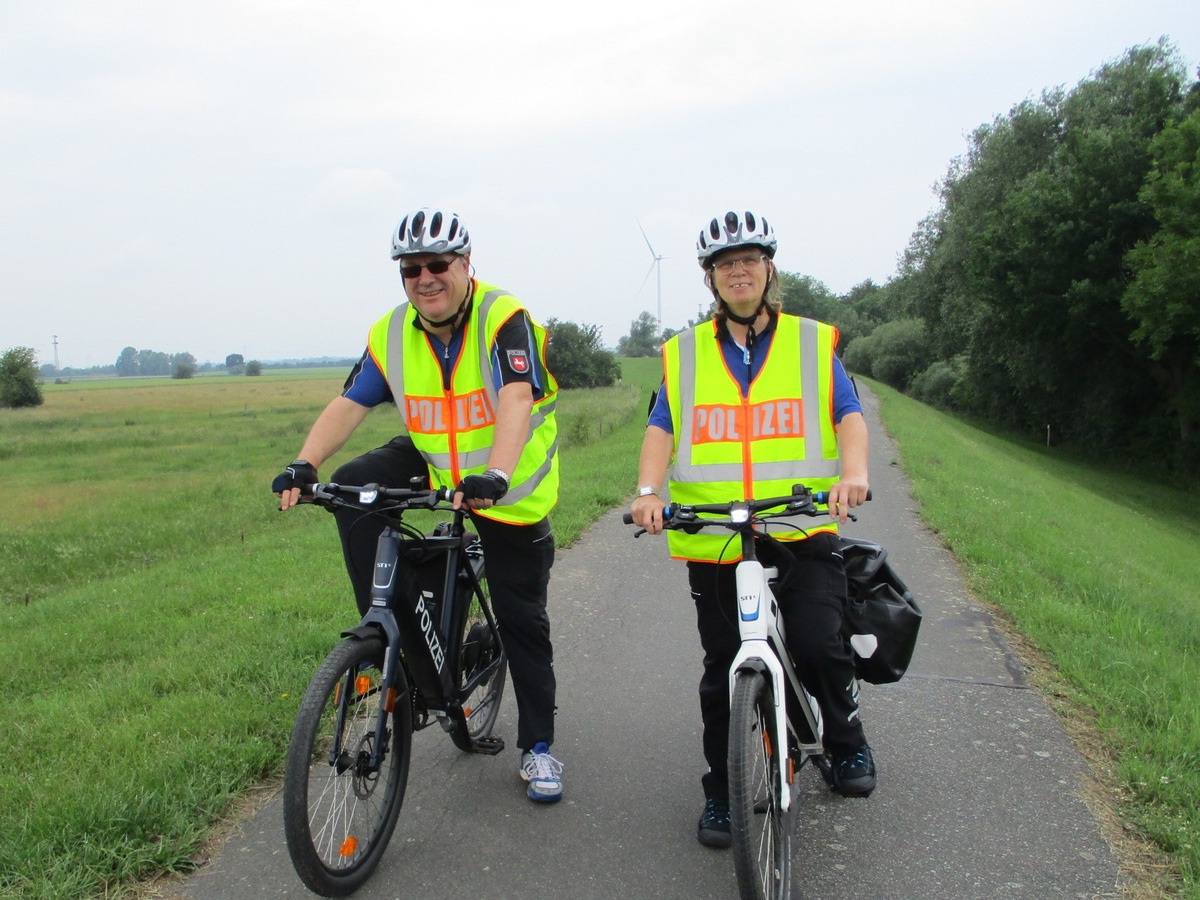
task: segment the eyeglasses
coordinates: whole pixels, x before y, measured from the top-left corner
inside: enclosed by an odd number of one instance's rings
[[[749,270],[755,268],[760,265],[765,258],[762,254],[757,254],[730,258],[725,258],[714,264],[712,267],[724,273],[730,273],[734,268],[739,267]]]
[[[423,264],[400,264],[400,272],[405,279],[412,279],[420,276],[422,269],[426,270],[432,275],[438,275],[443,274],[448,271],[454,261],[445,259],[435,259]]]

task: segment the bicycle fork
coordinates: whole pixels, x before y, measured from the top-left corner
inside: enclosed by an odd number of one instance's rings
[[[786,664],[772,646],[772,641],[786,654],[776,600],[767,582],[779,575],[776,567],[764,567],[758,560],[744,559],[735,570],[739,626],[741,645],[730,667],[730,694],[732,698],[737,673],[744,669],[762,672],[770,676],[777,734],[781,743],[788,740],[788,719],[786,705],[786,687],[789,682],[797,696],[805,699],[800,705],[816,743],[800,743],[801,759],[821,752],[821,725],[819,709],[800,683],[791,666]],[[778,765],[780,806],[785,813],[790,809],[792,770],[789,765]],[[776,752],[788,754],[788,747],[782,746]]]

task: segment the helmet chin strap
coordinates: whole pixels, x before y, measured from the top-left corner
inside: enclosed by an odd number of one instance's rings
[[[461,315],[472,293],[469,285],[467,292],[459,306],[450,316],[443,320],[437,321],[428,318],[417,309],[417,313],[421,320],[431,327],[438,328],[453,324]]]
[[[439,321],[429,319],[418,311],[418,314],[424,323],[429,326],[435,328],[440,328],[453,323],[457,320],[465,305],[465,300],[452,315],[447,318]]]
[[[744,326],[752,327],[755,322],[765,307],[765,303],[762,299],[753,312],[748,316],[744,317],[737,315],[726,301],[722,297],[721,302],[725,308],[727,318]]]
[[[727,318],[746,327],[747,331],[745,339],[745,362],[749,366],[755,354],[757,336],[755,331],[754,324],[760,314],[766,307],[765,300],[761,299],[754,311],[751,315],[744,317],[736,315],[727,302],[723,298],[721,301],[725,308]]]

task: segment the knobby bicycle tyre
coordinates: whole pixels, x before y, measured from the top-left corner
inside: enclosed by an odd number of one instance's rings
[[[463,688],[477,680],[475,685],[462,700],[464,723],[453,737],[457,746],[466,751],[475,749],[477,741],[490,736],[496,722],[503,694],[507,671],[507,659],[503,646],[489,627],[478,599],[464,586],[469,597],[470,607],[463,624],[456,685]],[[486,577],[480,574],[479,579],[484,597],[491,603]]]
[[[740,897],[756,900],[776,900],[789,897],[791,888],[791,841],[793,814],[784,812],[780,804],[779,768],[788,766],[787,744],[777,733],[772,694],[768,679],[760,672],[742,671],[736,677],[731,703],[728,767],[732,844]]]
[[[411,756],[412,708],[403,668],[398,670],[394,705],[382,737],[376,734],[378,708],[387,695],[381,683],[385,644],[380,636],[366,639],[346,638],[333,649],[316,672],[301,703],[289,745],[285,774],[283,813],[288,850],[297,874],[311,891],[328,897],[349,895],[366,881],[378,864],[395,827],[404,798]],[[377,769],[369,766],[371,752],[382,738],[386,749]],[[336,759],[330,759],[336,733],[340,733],[341,751]]]

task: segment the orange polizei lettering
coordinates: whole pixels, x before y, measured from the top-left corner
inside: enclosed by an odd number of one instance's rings
[[[408,396],[407,401],[406,424],[410,432],[425,433],[446,433],[446,403],[443,397],[420,397]]]
[[[799,401],[792,399],[782,399],[749,405],[752,440],[775,438],[804,437],[803,411]],[[715,442],[741,442],[744,431],[745,411],[741,406],[712,404],[696,406],[693,418],[692,444],[699,444]]]
[[[490,404],[487,399],[485,391],[479,390],[455,399],[456,419],[456,425],[459,430],[467,430],[483,427],[494,423],[494,417]]]

